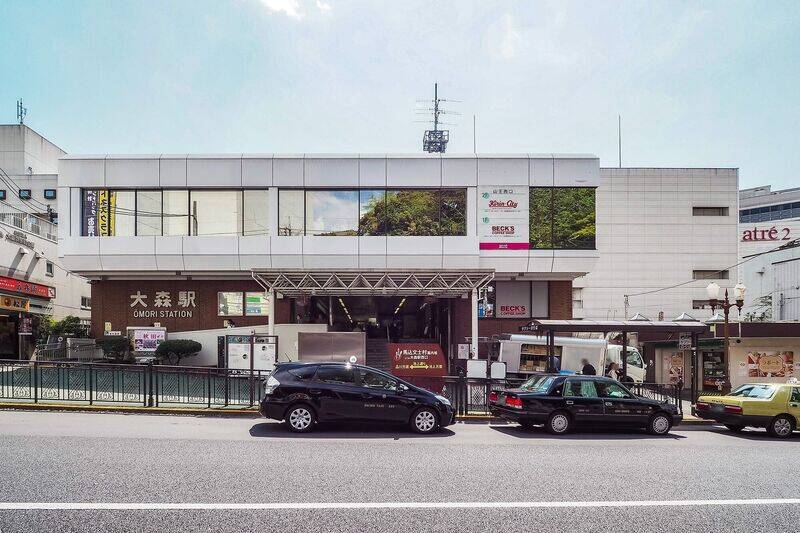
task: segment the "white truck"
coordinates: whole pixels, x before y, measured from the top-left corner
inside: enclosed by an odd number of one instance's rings
[[[526,374],[546,372],[548,367],[547,355],[548,349],[546,336],[515,334],[504,334],[499,337],[491,351],[498,361],[506,362],[507,373]],[[582,360],[586,358],[595,368],[598,375],[603,375],[609,364],[616,361],[622,368],[621,350],[623,346],[609,343],[604,339],[586,339],[571,337],[555,337],[555,355],[562,371],[580,373],[583,367]],[[634,382],[644,382],[646,375],[647,366],[638,350],[632,346],[626,346],[627,374]]]

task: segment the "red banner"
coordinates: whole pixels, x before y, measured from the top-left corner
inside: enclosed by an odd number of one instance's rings
[[[391,368],[392,374],[402,377],[440,377],[445,375],[446,371],[444,354],[439,344],[432,343],[428,344],[399,344],[389,343],[388,350],[391,362]]]
[[[0,276],[0,290],[9,291],[29,295],[37,296],[45,298],[55,298],[55,288],[35,283],[28,282],[8,277]]]

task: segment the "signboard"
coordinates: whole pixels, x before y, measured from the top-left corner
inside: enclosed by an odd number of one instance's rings
[[[742,231],[741,240],[742,242],[765,241],[787,241],[792,240],[791,233],[791,228],[787,227],[780,227],[772,226],[768,228],[760,228],[756,226],[750,229],[746,229]]]
[[[250,370],[252,365],[252,370],[273,371],[275,366],[277,350],[277,336],[261,335],[227,335],[226,340],[227,368],[241,370]]]
[[[98,191],[94,190],[85,190],[84,203],[83,202],[84,216],[84,236],[98,236],[97,220],[98,210]]]
[[[165,340],[166,336],[166,332],[165,328],[128,328],[129,335],[132,339],[135,352],[155,352],[159,344]]]
[[[390,358],[392,374],[402,377],[439,377],[444,376],[446,371],[444,354],[439,344],[432,343],[428,344],[415,343],[403,344],[391,343],[387,345]]]
[[[481,250],[529,250],[529,187],[520,185],[506,186],[494,185],[496,186],[480,186],[478,192],[478,226],[479,246]]]
[[[668,383],[673,384],[684,381],[684,355],[682,351],[676,351],[674,352],[670,352],[663,355],[663,364],[662,369]]]
[[[23,317],[19,322],[18,335],[32,335],[32,319],[29,317]]]
[[[196,291],[166,291],[160,290],[147,293],[137,290],[135,294],[129,294],[129,306],[134,318],[192,318],[193,310],[196,306]]]
[[[779,378],[793,376],[796,370],[794,362],[793,351],[785,350],[764,351],[750,350],[747,354],[748,377],[775,377]]]
[[[0,290],[13,292],[45,298],[55,298],[55,288],[44,285],[38,284],[3,276],[0,276]]]
[[[498,318],[531,318],[531,293],[530,282],[502,281],[497,281],[495,288],[495,295],[496,304],[495,311]]]
[[[465,359],[463,360],[469,359],[470,350],[471,346],[469,344],[465,344],[461,343],[463,344],[458,344],[457,351],[457,355],[458,359]]]
[[[12,311],[25,312],[29,312],[29,299],[7,295],[0,295],[0,309]]]
[[[692,338],[690,333],[680,333],[678,341],[678,350],[690,350],[692,347]]]

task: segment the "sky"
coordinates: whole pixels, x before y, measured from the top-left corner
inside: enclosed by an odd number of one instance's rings
[[[477,153],[594,153],[603,166],[618,166],[617,120],[622,115],[622,166],[739,167],[741,188],[771,184],[775,189],[800,186],[797,170],[800,166],[800,11],[796,2],[663,2],[469,1],[219,0],[77,1],[0,0],[0,123],[16,122],[16,100],[22,97],[29,112],[25,122],[70,153],[420,153],[425,116],[414,112],[432,98],[434,81],[446,102],[450,134],[449,153],[473,153],[473,115]]]

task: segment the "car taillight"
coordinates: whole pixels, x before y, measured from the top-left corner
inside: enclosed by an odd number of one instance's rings
[[[273,393],[274,389],[278,387],[280,383],[274,376],[270,375],[267,380],[265,386],[265,395],[270,395]]]
[[[724,411],[728,413],[741,414],[743,411],[741,407],[739,406],[733,406],[725,405],[724,407]]]
[[[710,404],[703,402],[697,402],[696,404],[696,408],[700,410],[705,410],[710,408]]]
[[[515,397],[507,397],[505,402],[506,406],[520,409],[523,407],[523,403],[521,398]]]
[[[498,393],[495,391],[491,391],[489,395],[489,401],[492,402],[497,402],[498,398]]]

